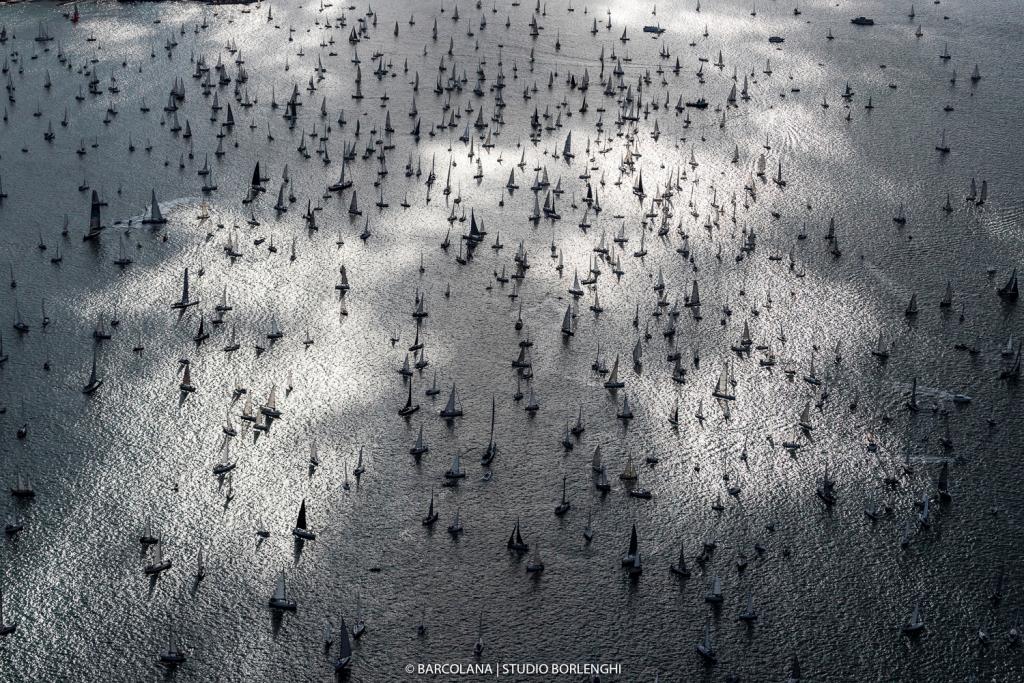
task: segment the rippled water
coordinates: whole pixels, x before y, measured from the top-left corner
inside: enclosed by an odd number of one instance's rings
[[[367,8],[296,6],[210,9],[195,4],[81,4],[82,22],[72,26],[51,3],[0,7],[13,99],[0,129],[0,240],[17,284],[0,301],[7,321],[20,310],[31,331],[4,330],[2,479],[30,476],[38,495],[31,503],[4,502],[7,515],[24,517],[25,531],[0,543],[4,617],[19,628],[0,642],[6,680],[313,680],[334,676],[320,637],[324,620],[352,622],[359,595],[368,633],[355,644],[354,680],[406,680],[407,662],[470,662],[482,613],[486,662],[620,662],[620,680],[782,680],[797,652],[805,680],[1020,680],[1024,663],[1005,637],[1020,605],[1019,394],[999,377],[1006,338],[1022,334],[1020,314],[994,296],[1021,254],[1024,165],[1016,143],[1021,69],[1019,4],[999,1],[919,6],[915,20],[889,2],[785,5],[706,1],[701,8],[612,2],[610,31],[604,7],[549,1],[540,38],[528,36],[532,5],[445,8],[388,0],[372,4],[379,23],[359,45],[365,100],[354,101],[351,27]],[[672,108],[641,116],[634,150],[649,196],[684,169],[664,240],[648,225],[646,258],[634,258],[648,205],[636,202],[629,173],[615,186],[627,139],[616,134],[614,101],[600,94],[600,49],[621,58],[627,85],[649,71],[643,101],[709,99],[687,129]],[[225,416],[236,380],[261,400],[292,373],[294,387],[268,434],[234,439],[234,499],[213,475]],[[241,47],[253,108],[242,109],[230,86],[215,90],[238,120],[216,159],[217,131],[189,56],[234,66],[227,42]],[[585,271],[603,229],[609,239],[626,222],[621,280],[603,263],[600,317],[580,298],[575,337],[559,334],[573,270]],[[685,360],[699,347],[701,361],[682,386],[672,382],[652,282],[660,268],[672,303],[699,278],[705,319],[679,314],[677,344]],[[480,106],[490,118],[499,59],[506,78],[504,121],[482,155],[482,183],[459,135]],[[421,331],[431,366],[411,379],[420,411],[407,422],[396,415],[407,389],[397,370],[415,335],[411,314],[418,291],[430,310]],[[451,208],[441,191],[450,158],[452,195],[484,222],[489,235],[466,267],[453,260],[468,220],[451,224],[452,249],[441,251]],[[208,315],[225,286],[234,309],[201,346],[192,343],[201,312],[171,313],[185,267]],[[948,460],[953,504],[932,508],[933,523],[902,550],[899,535]],[[349,192],[322,198],[350,141],[356,140],[355,183],[373,237],[360,241],[363,220],[348,217]],[[804,382],[813,347],[828,393],[796,458],[783,451],[803,406],[823,393]],[[613,396],[590,368],[597,350],[626,359],[647,325],[642,369],[622,367],[626,389]],[[531,224],[533,167],[562,180],[561,221]],[[395,129],[383,186],[390,208],[377,210],[376,161],[361,154],[388,111]],[[152,583],[144,574],[138,537],[151,517],[175,566]],[[450,97],[458,126],[427,137],[447,98],[433,93],[440,56],[467,83]],[[517,341],[531,338],[536,414],[515,401]],[[540,545],[546,570],[534,579],[503,544],[517,517],[528,542]],[[586,234],[578,226],[588,139],[602,211]],[[746,320],[756,343],[772,343],[780,362],[772,370],[730,352]],[[712,559],[683,582],[668,572],[682,541],[691,560],[709,537],[719,541]],[[161,124],[168,91],[180,76],[187,92],[177,116],[194,130],[191,144]],[[514,302],[492,273],[507,268],[521,240],[532,264]],[[760,152],[786,168],[786,189],[758,179],[756,202],[743,189]],[[121,322],[97,351],[104,387],[84,397],[97,320]],[[83,244],[90,202],[80,183],[101,192],[107,229],[98,244]],[[709,392],[730,358],[738,385],[728,422]],[[329,164],[297,153],[302,133],[331,124]],[[299,610],[275,620],[265,604],[282,569]],[[498,456],[491,481],[480,481],[492,396],[496,398]],[[189,661],[170,674],[156,661],[170,628],[182,639]],[[653,500],[630,498],[617,478],[631,452]],[[561,127],[532,145],[528,118],[535,107],[554,116],[564,96]],[[646,571],[635,583],[619,567],[635,522]],[[302,498],[319,538],[298,551],[289,532]],[[614,489],[604,496],[593,488],[589,456],[601,443]],[[242,202],[256,160],[271,181],[250,214]],[[693,650],[710,618],[720,661],[705,668]],[[293,131],[269,103],[283,103],[295,83],[304,103]],[[207,153],[219,185],[202,222],[200,168]],[[139,225],[154,187],[169,222],[162,231]],[[735,68],[752,95],[719,121]],[[928,630],[912,641],[899,631],[919,595]],[[277,217],[271,206],[286,164],[296,202]],[[454,381],[466,414],[448,424],[436,416]],[[411,140],[411,81],[418,71],[423,138]],[[587,429],[567,454],[559,440],[581,405]],[[826,510],[814,492],[826,468],[836,482],[837,504]],[[439,486],[456,451],[470,475],[455,489]],[[274,315],[287,335],[262,354],[253,353]],[[992,191],[984,208],[962,202],[972,176]],[[526,149],[519,189],[499,207],[504,181]],[[702,599],[713,574],[721,575],[725,604],[713,611]],[[749,590],[761,617],[752,629],[735,620]],[[179,401],[181,358],[188,358],[197,392]],[[352,285],[342,317],[334,285],[343,262]],[[367,472],[346,492],[341,484],[361,447]],[[431,533],[420,524],[434,486],[441,518]],[[565,78],[591,77],[587,114]],[[869,354],[881,329],[895,348],[885,364]],[[421,423],[430,449],[418,465],[408,453]],[[96,71],[105,94],[74,99],[89,80],[82,67]],[[736,262],[744,228],[759,235],[755,253]],[[570,164],[551,156],[571,130],[576,157]],[[230,261],[222,249],[234,224],[244,257]],[[689,233],[693,265],[677,253],[676,224]],[[702,228],[714,200],[728,210],[710,234]],[[866,500],[893,508],[875,524],[862,513]],[[454,542],[444,530],[457,507],[466,532]],[[924,411],[902,409],[916,376]],[[1009,590],[997,607],[988,598],[1001,570]],[[228,325],[236,325],[242,350],[223,354]],[[614,417],[625,393],[636,416],[627,426]],[[305,89],[319,56],[327,70],[314,93]],[[198,587],[191,576],[199,547],[209,568]],[[573,510],[555,518],[564,475]],[[55,39],[47,49],[32,40],[42,19]],[[472,95],[477,64],[485,62],[485,97]],[[379,50],[393,69],[379,80],[370,56]],[[951,312],[937,307],[948,279],[956,291]],[[834,216],[842,257],[822,237]],[[311,477],[306,460],[314,439],[323,463]],[[135,263],[115,266],[121,233]],[[304,228],[306,200],[316,207],[318,232]],[[433,158],[439,175],[427,204],[426,172]],[[561,276],[548,252],[552,238],[565,257]],[[916,291],[922,312],[910,321],[902,313]],[[639,31],[655,21],[667,30],[659,41]],[[938,443],[947,413],[954,448]],[[877,20],[871,29],[848,24],[859,13]],[[907,226],[891,222],[899,203],[906,204]],[[992,646],[978,646],[979,624],[991,632]],[[424,397],[436,369],[441,395]],[[666,422],[677,396],[682,424]],[[934,150],[943,128],[953,151]],[[974,397],[969,407],[951,403],[956,392]],[[273,536],[256,544],[259,519]],[[743,492],[727,496],[724,472]],[[582,539],[589,511],[595,539]],[[408,158],[423,176],[403,175]],[[324,29],[344,13],[349,26]]]

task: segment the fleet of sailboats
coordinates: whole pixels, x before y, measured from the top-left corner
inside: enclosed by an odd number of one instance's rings
[[[788,488],[778,471],[840,434],[873,464],[855,472],[837,456],[801,466],[817,475],[803,493],[820,510],[839,512],[850,491],[883,483],[856,512],[875,524],[902,516],[901,548],[909,553],[953,503],[957,459],[914,469],[909,438],[894,463],[876,438],[846,438],[902,419],[923,430],[931,412],[942,420],[935,437],[944,458],[966,437],[960,418],[973,396],[929,387],[941,380],[923,369],[911,379],[900,416],[883,396],[861,405],[859,396],[936,357],[912,349],[923,326],[990,313],[1003,317],[997,342],[959,339],[955,347],[977,359],[980,380],[1011,387],[1020,378],[1021,335],[1013,326],[1019,279],[1009,252],[1004,271],[991,266],[984,302],[975,283],[954,269],[934,282],[915,278],[888,301],[892,319],[841,328],[824,321],[824,303],[796,303],[827,291],[841,316],[860,306],[864,276],[893,266],[868,264],[872,247],[838,207],[832,217],[793,195],[814,184],[801,150],[774,124],[750,141],[724,134],[762,107],[785,67],[784,37],[771,36],[777,64],[742,72],[707,27],[689,44],[698,64],[684,75],[685,49],[656,18],[640,32],[594,16],[578,24],[592,36],[563,41],[543,2],[527,8],[514,0],[506,10],[505,31],[517,24],[533,43],[528,49],[495,39],[479,1],[464,37],[437,24],[459,26],[459,7],[440,7],[428,29],[409,18],[407,34],[429,33],[422,55],[438,63],[420,95],[419,59],[397,64],[398,19],[382,44],[377,10],[319,6],[306,33],[280,19],[309,19],[308,8],[268,8],[265,21],[290,45],[277,74],[235,42],[213,46],[207,12],[164,31],[145,59],[78,57],[76,36],[42,19],[21,40],[0,25],[0,44],[7,45],[5,125],[31,114],[46,149],[76,153],[51,180],[56,186],[70,168],[90,217],[76,229],[64,215],[58,242],[49,244],[33,222],[33,250],[46,251],[55,274],[90,257],[88,275],[117,274],[132,308],[133,367],[120,352],[120,318],[90,309],[91,282],[78,286],[68,303],[86,319],[91,353],[82,352],[71,389],[86,411],[105,411],[124,398],[132,368],[162,352],[168,362],[159,389],[175,396],[181,425],[215,400],[213,448],[201,439],[203,477],[213,473],[222,505],[250,496],[256,467],[248,445],[273,441],[283,425],[346,405],[368,449],[311,442],[301,491],[274,491],[292,515],[296,563],[307,541],[329,542],[336,512],[313,483],[330,477],[332,494],[358,500],[395,470],[378,471],[394,435],[432,491],[418,533],[431,534],[444,505],[450,542],[470,552],[486,523],[473,496],[557,471],[562,483],[551,523],[590,543],[609,516],[574,511],[569,492],[648,523],[642,507],[677,483],[676,455],[700,485],[701,509],[715,520],[735,517],[736,568],[747,570],[751,524],[743,505],[756,478]],[[954,215],[973,227],[992,212],[988,180],[971,176],[958,191],[936,188],[930,213],[909,197],[880,197],[886,228],[909,241],[908,225]],[[0,365],[20,373],[50,315],[26,316],[24,255],[14,245],[9,265],[14,343],[0,341]],[[688,559],[686,538],[645,549],[682,584],[695,571],[710,581],[703,599],[713,606],[726,602],[710,539]],[[208,544],[184,551],[147,521],[140,537],[142,571],[154,583],[174,567],[168,554],[195,558],[195,582],[221,570]],[[571,544],[533,528],[526,544],[518,514],[506,547],[542,587],[555,576]],[[878,90],[862,94],[850,84],[811,97],[817,116],[880,117],[893,100]],[[322,638],[338,673],[353,669],[353,641],[367,632],[359,593],[349,619],[327,620]],[[174,74],[156,95],[125,107],[129,68],[149,79],[159,49]],[[952,167],[970,138],[952,124],[926,133],[928,156]],[[112,178],[99,172],[109,141],[123,138],[119,151],[140,167],[135,184],[108,192]],[[184,664],[194,650],[169,629],[157,658],[169,667]],[[11,166],[0,180],[0,213],[26,193],[21,173]],[[636,522],[620,565],[632,582],[644,574]],[[266,605],[276,613],[298,610],[281,569]],[[29,474],[19,471],[9,491],[19,505],[41,505]],[[81,130],[87,102],[101,100],[104,137]],[[733,614],[752,629],[759,618],[750,584]],[[695,650],[710,667],[719,662],[709,619]],[[981,95],[999,72],[973,64],[970,91]],[[28,87],[40,87],[52,111],[15,105]],[[794,72],[774,108],[798,99],[806,75]],[[925,629],[920,595],[901,631],[911,637]],[[502,315],[516,344],[506,356],[490,324]],[[12,432],[23,442],[37,419],[23,405]],[[408,88],[408,127],[391,118],[403,83]],[[7,536],[31,532],[31,517],[11,514]],[[461,459],[478,454],[484,475],[469,481]],[[125,213],[130,196],[133,218],[104,223],[105,206]],[[865,36],[875,20],[857,16],[845,29]],[[76,5],[64,12],[72,25],[96,19]],[[168,181],[138,155],[178,168]],[[13,635],[19,623],[6,620],[0,591],[0,636]],[[442,419],[412,424],[422,401]],[[373,409],[382,392],[390,392],[387,423]],[[144,393],[132,393],[124,410],[137,419]],[[350,43],[350,65],[339,58],[334,32]],[[118,125],[135,114],[153,137]],[[147,318],[150,281],[163,317]],[[845,30],[828,28],[824,39],[840,50]],[[730,441],[719,468],[709,442]],[[484,615],[480,614],[474,656],[484,652]],[[40,222],[50,209],[46,196],[32,199]],[[857,418],[851,422],[834,409],[836,394]],[[275,96],[293,65],[304,74]],[[298,346],[314,361],[287,366]],[[492,397],[486,446],[483,441],[486,393]],[[187,66],[178,43],[192,29]],[[800,680],[801,664],[794,654],[788,680]],[[649,54],[636,44],[642,36],[659,43]],[[434,464],[427,437],[450,466]],[[19,141],[25,159],[39,159],[37,149]],[[330,399],[309,396],[319,385],[329,386]],[[150,253],[165,245],[163,272]],[[499,220],[490,250],[479,248]],[[261,314],[252,308],[259,297],[271,300]],[[556,475],[543,490],[555,502]],[[599,563],[601,540],[586,550]],[[71,229],[87,244],[71,249]],[[954,59],[944,39],[940,62]],[[911,502],[892,491],[915,488]],[[53,483],[39,476],[41,499]],[[272,534],[258,521],[258,543]],[[700,469],[722,476],[710,486]],[[539,453],[542,437],[557,454]],[[311,313],[326,302],[330,317]],[[246,173],[231,175],[240,156]],[[348,114],[336,105],[343,89]]]

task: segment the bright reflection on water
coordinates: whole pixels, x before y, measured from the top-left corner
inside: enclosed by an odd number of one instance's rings
[[[549,1],[540,38],[528,35],[532,5],[453,9],[387,0],[373,4],[379,24],[358,46],[365,99],[354,101],[351,27],[366,9],[344,11],[349,26],[326,29],[343,8],[294,7],[205,9],[196,4],[85,5],[75,27],[50,3],[3,7],[8,75],[15,89],[0,136],[0,244],[17,282],[0,304],[8,321],[20,310],[31,332],[4,332],[2,480],[30,476],[38,494],[32,503],[4,502],[26,530],[0,544],[4,617],[20,623],[0,644],[10,680],[150,680],[165,675],[156,659],[171,627],[188,649],[180,680],[311,680],[332,675],[321,637],[324,620],[352,622],[358,594],[369,631],[354,647],[357,680],[400,680],[405,662],[470,661],[482,612],[487,662],[619,661],[623,680],[783,679],[796,651],[806,680],[1015,680],[1024,669],[1005,638],[1020,602],[1012,590],[998,607],[989,601],[994,576],[1005,570],[1007,587],[1021,579],[1016,462],[1021,433],[1017,389],[998,380],[1006,338],[1022,334],[1019,314],[994,296],[1020,254],[1024,164],[1014,143],[1022,82],[1019,5],[998,1],[910,8],[866,0],[844,7],[766,3],[677,3],[612,3],[610,31],[605,8]],[[234,442],[233,500],[211,472],[219,447],[236,380],[261,403],[275,383],[284,417],[256,441],[248,426]],[[649,73],[632,151],[649,199],[637,202],[613,99],[601,95],[601,48],[606,78],[621,57],[626,86]],[[218,124],[192,73],[199,55],[237,75],[229,40],[240,47],[253,108],[243,108],[230,87],[213,88],[237,119],[216,158]],[[602,262],[599,317],[581,297],[572,340],[559,333],[574,269],[585,275],[603,231],[608,242],[625,223],[621,280]],[[411,315],[418,292],[430,311],[421,331],[430,365],[411,379],[419,412],[407,422],[396,416],[407,388],[397,371],[416,333]],[[193,344],[201,310],[171,314],[186,266],[208,317],[225,286],[234,309],[201,346]],[[484,178],[459,137],[481,106],[490,119],[499,59],[506,78],[504,125],[493,127],[491,150],[474,141]],[[901,551],[899,535],[947,460],[954,499]],[[561,221],[532,224],[534,166],[562,182]],[[138,537],[151,517],[175,566],[152,583],[144,575]],[[645,258],[634,258],[650,201],[682,172],[664,238],[649,220]],[[531,339],[536,414],[515,401],[517,341]],[[547,568],[535,579],[503,544],[517,517]],[[381,211],[376,158],[361,155],[389,112],[394,129]],[[348,216],[351,191],[323,197],[353,140],[357,157],[349,166],[364,217]],[[97,354],[106,385],[84,398],[96,323],[121,320]],[[731,353],[744,325],[779,356],[774,369]],[[97,245],[83,245],[90,200],[79,184],[101,192],[108,229]],[[194,131],[191,142],[170,132],[162,107],[179,76],[187,89],[177,117]],[[613,396],[590,368],[599,345],[608,365],[619,353],[626,389]],[[454,261],[472,209],[489,233],[467,266]],[[732,363],[737,397],[727,421],[710,392],[724,363]],[[281,569],[299,610],[274,620],[265,604]],[[618,566],[635,522],[646,572],[633,584]],[[666,312],[679,299],[677,343],[687,383],[672,382]],[[795,458],[782,449],[808,400],[817,425]],[[514,301],[493,273],[511,273],[520,241],[532,264]],[[298,552],[289,533],[302,498],[319,538]],[[490,482],[480,481],[493,395],[499,456]],[[652,501],[629,497],[618,478],[629,452]],[[603,211],[580,230],[587,158]],[[606,496],[593,489],[589,457],[600,443],[613,487]],[[705,670],[693,650],[710,618],[720,663]],[[170,223],[158,232],[138,224],[154,187]],[[928,631],[913,642],[899,632],[919,594]],[[295,84],[303,104],[293,130],[268,103],[283,104]],[[442,54],[450,75],[466,76],[462,93],[433,93]],[[447,425],[437,415],[454,381],[466,415]],[[251,209],[242,203],[256,161],[270,181]],[[562,125],[531,144],[529,119],[535,108]],[[272,208],[286,164],[296,201],[280,216]],[[987,180],[992,194],[983,208],[962,201],[972,177]],[[587,429],[567,454],[559,440],[581,406]],[[687,129],[673,105],[680,98],[709,100]],[[814,492],[826,469],[836,483],[837,504],[827,511]],[[469,474],[457,489],[439,486],[454,452]],[[712,611],[702,598],[714,573],[723,578],[724,605]],[[681,303],[697,277],[705,316],[699,323]],[[682,541],[694,574],[685,582],[669,574]],[[751,96],[721,115],[735,72]],[[219,189],[205,198],[197,171],[208,154]],[[761,618],[752,629],[735,620],[750,591]],[[182,358],[189,359],[196,393],[178,401]],[[431,533],[420,524],[434,486],[441,518]],[[881,330],[894,349],[884,364],[869,354]],[[914,376],[924,410],[912,415],[902,408]],[[104,94],[74,98],[89,82],[81,67],[95,70]],[[764,152],[769,179],[755,179],[756,200],[743,191]],[[409,452],[421,424],[430,450],[417,465]],[[342,263],[353,286],[342,306],[334,287]],[[274,317],[287,335],[257,356]],[[564,84],[586,68],[592,83],[586,96]],[[668,305],[654,318],[658,270],[664,275]],[[454,542],[444,530],[458,507],[466,532]],[[55,38],[48,51],[32,40],[42,18]],[[230,261],[223,252],[233,225],[243,257]],[[872,525],[862,511],[870,502],[893,510]],[[325,125],[331,126],[327,166],[315,152]],[[409,135],[414,98],[424,135],[417,145]],[[564,475],[573,510],[555,518]],[[754,254],[735,260],[749,229],[758,235]],[[201,547],[209,570],[200,586],[191,577]],[[628,425],[614,418],[625,394],[636,417]],[[709,538],[719,546],[703,567],[693,560]],[[575,160],[553,159],[571,130]],[[952,310],[937,307],[948,279],[956,291]],[[221,350],[233,325],[242,348],[230,356]],[[322,464],[311,477],[306,460],[315,439]],[[367,471],[357,483],[350,474],[361,446]],[[135,263],[117,268],[119,234]],[[922,312],[909,321],[902,312],[916,291]],[[628,360],[647,327],[641,369]],[[486,74],[483,98],[472,95],[478,63]],[[781,159],[788,185],[782,190],[769,180]],[[381,52],[392,73],[376,78],[374,52]],[[306,202],[316,208],[317,232],[304,227]],[[442,192],[450,163],[455,214]],[[704,230],[714,202],[725,211],[711,231]],[[548,255],[552,239],[564,255],[564,273]],[[834,217],[841,258],[824,235]],[[814,348],[819,388],[805,383]],[[990,630],[992,648],[977,646],[977,626]],[[640,31],[656,21],[667,30],[660,40]],[[433,159],[438,179],[427,200],[426,175]],[[871,29],[848,24],[859,13],[877,20]],[[319,57],[326,77],[305,90]],[[257,545],[254,531],[261,520],[273,536]],[[595,536],[588,546],[581,537],[589,511]],[[511,168],[522,189],[502,195]],[[947,413],[953,449],[939,445]],[[901,202],[909,218],[903,228],[891,220]],[[687,232],[692,262],[675,252]],[[934,151],[944,128],[953,151]],[[956,392],[974,397],[969,407],[952,404]],[[440,396],[425,397],[436,370]],[[457,125],[426,134],[452,114]],[[680,426],[666,422],[678,398]],[[52,324],[39,327],[43,300]],[[358,239],[368,217],[372,238]]]

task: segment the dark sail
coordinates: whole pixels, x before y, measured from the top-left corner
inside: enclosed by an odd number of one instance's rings
[[[340,643],[339,660],[347,659],[351,657],[352,652],[351,643],[349,639],[348,632],[344,618],[342,617],[340,631]]]
[[[342,617],[339,636],[340,642],[340,649],[338,657],[334,663],[335,670],[340,672],[348,669],[351,662],[352,649],[346,624]]]
[[[298,516],[296,524],[296,528],[304,530],[307,528],[306,511],[305,499],[303,499],[300,505]]]
[[[92,192],[89,229],[85,239],[92,239],[96,238],[104,227],[101,222],[101,203],[97,192],[94,189]]]
[[[631,535],[628,553],[630,555],[635,555],[637,551],[638,545],[637,532],[635,524],[632,527]]]
[[[1016,267],[1005,285],[997,290],[999,295],[1005,299],[1013,301],[1017,300],[1019,295],[1018,286],[1017,270]]]

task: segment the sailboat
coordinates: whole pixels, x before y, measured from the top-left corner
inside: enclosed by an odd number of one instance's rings
[[[266,402],[263,406],[260,407],[260,414],[269,418],[277,419],[281,417],[282,413],[276,406],[276,384],[273,384],[268,395]]]
[[[418,403],[413,404],[412,395],[412,382],[410,378],[408,382],[407,393],[407,400],[404,406],[398,410],[398,414],[401,416],[406,417],[414,413],[419,410],[420,406]],[[406,355],[406,364],[408,361],[408,355]],[[421,429],[421,437],[422,435],[422,427]]]
[[[170,305],[172,309],[181,310],[199,304],[199,298],[191,299],[189,289],[189,268],[184,269],[182,296],[180,300]]]
[[[358,479],[365,471],[365,467],[363,464],[363,447],[361,446],[357,456],[357,462],[356,466],[353,471],[354,476]]]
[[[603,386],[608,389],[614,389],[623,388],[625,385],[623,381],[619,380],[618,375],[619,355],[616,355],[611,372],[610,373],[607,380],[603,384]]]
[[[5,621],[3,610],[4,603],[2,590],[0,590],[0,636],[5,636],[14,633],[17,627],[17,622],[13,621],[9,622]]]
[[[481,612],[478,628],[478,637],[474,645],[474,655],[479,658],[482,654],[484,649],[483,626],[482,614]]]
[[[736,397],[732,390],[730,382],[731,376],[730,367],[727,362],[723,367],[712,394],[716,398],[726,400],[735,400]]]
[[[880,331],[878,337],[876,348],[871,353],[877,357],[884,359],[889,358],[889,347],[885,340],[883,332]]]
[[[690,571],[686,563],[685,552],[685,545],[681,543],[679,557],[677,563],[670,566],[670,568],[673,574],[682,578],[686,578],[690,576]]]
[[[572,309],[572,305],[567,305],[567,307],[563,319],[561,330],[564,337],[572,337],[575,333],[575,329],[573,324]]]
[[[571,504],[567,498],[566,486],[567,484],[567,477],[563,476],[562,498],[560,503],[555,507],[555,514],[559,516],[565,515],[571,508]]]
[[[491,464],[498,452],[498,448],[495,442],[494,436],[495,426],[495,421],[496,401],[492,395],[492,406],[489,442],[481,458],[481,465],[487,466]]]
[[[97,368],[97,352],[98,346],[94,345],[92,363],[90,375],[86,385],[83,386],[82,391],[83,394],[89,395],[95,392],[103,383],[103,379],[98,375]],[[0,348],[0,353],[2,353],[2,348]]]
[[[757,621],[758,617],[753,605],[753,600],[752,593],[748,592],[746,596],[745,608],[737,617],[738,620],[750,623]]]
[[[582,406],[580,406],[578,412],[578,416],[576,421],[569,431],[574,436],[578,437],[586,430],[583,423],[582,412]]]
[[[790,667],[790,672],[788,676],[785,680],[785,683],[799,683],[801,679],[801,670],[799,658],[796,653],[794,653],[791,660]]]
[[[778,186],[783,187],[787,186],[787,181],[783,179],[782,166],[781,159],[778,163],[778,168],[776,176],[773,180]]]
[[[634,415],[630,404],[628,396],[624,394],[622,403],[618,410],[616,415],[618,419],[626,421],[633,419]]]
[[[230,439],[225,439],[223,443],[222,449],[224,453],[222,461],[214,465],[212,472],[216,476],[222,476],[236,468],[236,463],[230,460]],[[230,409],[228,412],[228,421],[223,430],[227,436],[232,436],[229,431],[236,432],[230,421]]]
[[[463,478],[466,476],[465,472],[461,467],[460,455],[456,452],[453,456],[451,466],[444,474],[445,478],[450,480],[455,479]]]
[[[457,508],[454,515],[453,521],[447,527],[448,532],[454,537],[463,532],[463,526],[460,517],[460,508]]]
[[[155,189],[152,189],[150,213],[148,217],[142,219],[142,225],[159,225],[166,224],[167,220],[162,215],[156,196]]]
[[[516,523],[507,542],[507,548],[520,553],[527,552],[530,547],[523,539],[521,535],[519,518],[517,518]]]
[[[162,663],[172,667],[182,663],[186,660],[186,654],[171,630],[168,634],[168,644],[167,649],[161,652],[158,659]]]
[[[696,649],[698,653],[704,660],[710,663],[714,663],[717,659],[712,639],[709,620],[705,625],[703,640],[697,644]]]
[[[269,606],[273,609],[283,611],[295,611],[297,606],[296,602],[288,598],[285,578],[285,574],[282,570],[277,577],[274,590],[268,602]]]
[[[93,189],[92,193],[90,215],[90,221],[88,231],[83,238],[84,241],[94,241],[99,239],[100,233],[106,226],[103,225],[101,219],[101,204],[97,191]]]
[[[184,371],[179,387],[180,391],[184,393],[193,393],[196,391],[196,387],[191,383],[190,368],[190,364],[185,364]]]
[[[433,489],[431,489],[431,496],[427,514],[421,520],[423,526],[431,526],[438,520],[438,513],[435,508],[434,503],[434,498],[435,500]]]
[[[810,401],[808,400],[805,404],[798,421],[798,425],[804,430],[809,432],[813,430],[814,426],[810,410]]]
[[[902,631],[906,634],[910,635],[920,633],[924,628],[924,621],[921,613],[920,600],[919,596],[915,601],[914,607],[910,616],[903,626]]]
[[[158,574],[172,567],[172,563],[170,559],[164,559],[162,553],[162,543],[158,542],[152,545],[152,550],[151,561],[144,566],[144,574],[149,575]]]
[[[815,492],[828,508],[834,505],[836,499],[835,494],[835,484],[829,474],[827,465],[825,471]]]
[[[338,656],[334,661],[334,667],[336,672],[342,672],[346,670],[350,667],[352,656],[352,649],[347,627],[343,616],[340,623],[339,643],[339,652]]]
[[[632,566],[639,554],[638,547],[638,536],[635,522],[632,526],[630,539],[628,549],[621,559],[622,566]]]
[[[206,567],[203,558],[202,547],[200,547],[197,552],[197,557],[195,577],[197,581],[200,581],[206,577]]]
[[[442,418],[449,419],[460,416],[464,413],[457,402],[456,386],[453,382],[445,408],[440,411],[440,415]]]
[[[301,502],[295,526],[291,532],[297,539],[308,540],[316,540],[316,534],[309,530],[307,527],[306,502],[304,497]]]
[[[535,544],[533,552],[530,559],[527,563],[526,567],[526,571],[530,573],[539,573],[543,571],[545,567],[539,553],[539,544]]]
[[[916,316],[918,313],[917,294],[913,292],[905,310],[905,317],[911,317]]]
[[[1015,267],[1009,279],[1004,286],[996,290],[1001,299],[1003,299],[1007,301],[1014,302],[1019,298],[1017,270]]]
[[[357,593],[356,600],[356,618],[352,628],[352,632],[353,638],[358,639],[362,636],[366,629],[365,623],[362,617],[361,602],[359,595]]]
[[[719,604],[723,601],[721,585],[721,581],[718,575],[713,575],[709,589],[705,595],[705,601],[714,604]]]

